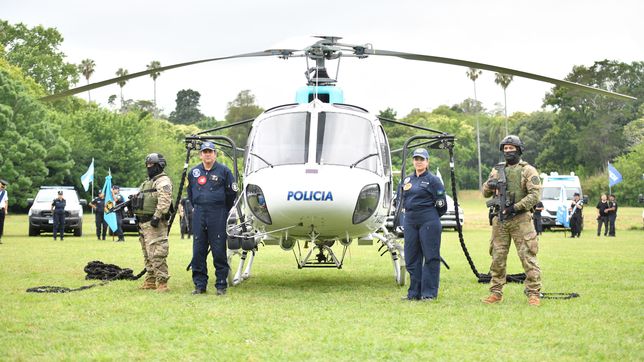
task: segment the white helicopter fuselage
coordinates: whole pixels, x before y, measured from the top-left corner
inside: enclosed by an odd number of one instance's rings
[[[246,161],[243,186],[244,214],[251,216],[253,228],[260,232],[265,232],[290,249],[293,240],[331,241],[336,239],[347,245],[354,238],[368,236],[383,225],[389,212],[392,192],[391,164],[386,136],[377,117],[358,107],[325,103],[315,100],[307,104],[287,105],[269,110],[261,115],[254,121],[246,149]]]

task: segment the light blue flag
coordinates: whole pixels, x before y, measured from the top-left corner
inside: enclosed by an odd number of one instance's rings
[[[617,184],[623,180],[622,176],[618,171],[617,169],[613,167],[609,162],[608,165],[609,184],[609,188]]]
[[[82,175],[80,179],[85,191],[88,191],[89,186],[90,182],[94,182],[94,158],[92,158],[92,161],[86,173]]]
[[[112,175],[106,176],[104,187],[102,191],[105,196],[105,209],[104,219],[112,231],[115,232],[118,228],[116,217],[116,213],[107,213],[108,210],[115,206],[113,196],[111,191],[112,183]]]

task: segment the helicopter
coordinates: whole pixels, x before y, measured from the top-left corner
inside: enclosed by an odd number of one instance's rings
[[[304,49],[275,49],[181,63],[139,72],[76,88],[43,98],[48,101],[149,74],[206,62],[252,57],[305,58],[307,65],[305,73],[307,84],[298,90],[294,102],[269,108],[256,118],[214,128],[185,137],[186,156],[176,205],[181,197],[191,152],[198,149],[201,142],[212,141],[227,151],[234,164],[233,170],[238,188],[238,195],[227,221],[229,263],[240,257],[235,273],[230,273],[229,282],[234,286],[250,278],[253,263],[260,245],[278,245],[284,250],[293,252],[298,268],[342,268],[347,250],[354,240],[381,244],[380,249],[391,256],[395,283],[402,286],[405,282],[404,249],[396,234],[385,227],[385,220],[392,210],[394,184],[391,151],[383,122],[388,122],[418,129],[419,133],[406,140],[402,148],[401,180],[405,178],[405,164],[409,149],[421,146],[449,151],[452,188],[459,239],[474,273],[479,275],[465,248],[459,216],[454,167],[455,136],[440,131],[377,116],[361,107],[344,102],[344,94],[327,70],[326,62],[343,58],[365,59],[371,56],[386,56],[418,61],[449,64],[493,71],[550,83],[556,85],[622,99],[635,99],[629,96],[567,81],[497,66],[456,59],[387,50],[377,50],[370,44],[344,44],[335,36],[318,36],[319,40]],[[217,132],[247,124],[252,124],[245,147],[241,148],[230,138]],[[242,154],[243,168],[241,178],[238,153]],[[401,213],[401,205],[397,204],[395,221]],[[333,249],[338,243],[342,252]]]

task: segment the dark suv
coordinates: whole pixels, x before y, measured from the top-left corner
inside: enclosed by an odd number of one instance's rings
[[[66,201],[65,214],[65,232],[73,232],[74,236],[82,236],[82,232],[83,206],[87,205],[87,201],[79,198],[77,193],[73,186],[41,186],[35,198],[27,200],[30,207],[28,214],[29,222],[29,236],[36,236],[43,232],[53,232],[53,217],[51,209],[51,204],[56,197],[59,190],[63,190],[63,196]]]

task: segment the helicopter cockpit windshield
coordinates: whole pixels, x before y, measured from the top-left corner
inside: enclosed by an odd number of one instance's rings
[[[346,113],[324,112],[317,113],[317,122],[313,122],[310,112],[293,112],[276,115],[262,120],[253,131],[252,142],[248,155],[248,171],[253,172],[263,168],[283,165],[304,164],[309,160],[309,143],[311,134],[316,134],[314,156],[315,162],[321,165],[338,165],[365,169],[380,175],[378,147],[371,123],[368,119]]]
[[[380,174],[378,171],[378,150],[371,123],[365,118],[344,113],[321,112],[318,116],[317,131],[317,139],[316,162],[322,164],[347,166],[365,169]]]
[[[249,154],[249,170],[254,171],[267,167],[290,164],[302,164],[306,163],[308,156],[308,132],[310,125],[310,113],[306,112],[295,112],[278,115],[264,119],[258,126],[254,133],[253,142]]]

